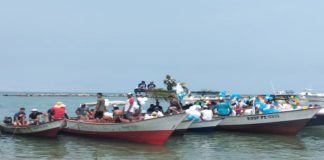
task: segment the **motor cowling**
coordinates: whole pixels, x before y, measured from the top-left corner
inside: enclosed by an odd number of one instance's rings
[[[3,123],[8,124],[12,124],[12,117],[5,117],[3,121]]]

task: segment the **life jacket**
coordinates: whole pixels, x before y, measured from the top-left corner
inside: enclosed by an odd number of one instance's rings
[[[59,120],[64,118],[65,112],[65,107],[54,107],[56,106],[52,107],[53,117],[54,120]]]

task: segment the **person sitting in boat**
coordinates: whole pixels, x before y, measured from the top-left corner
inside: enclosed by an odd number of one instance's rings
[[[163,117],[164,115],[160,110],[158,107],[154,107],[156,108],[152,111],[154,112],[148,113],[146,113],[144,117],[144,121],[145,120],[156,118]]]
[[[119,123],[123,121],[121,120],[123,117],[123,110],[119,109],[120,108],[116,105],[114,105],[113,108],[113,119],[115,123]]]
[[[170,103],[169,110],[180,112],[182,111],[182,109],[180,101],[176,98],[176,96],[172,94],[172,95],[169,96],[170,100]]]
[[[240,104],[240,101],[236,101],[236,102],[232,104],[232,111],[235,111],[235,115],[233,116],[240,116],[241,114],[242,112],[243,114],[243,108]]]
[[[150,90],[157,88],[156,87],[156,86],[152,80],[148,85],[147,87],[149,91]]]
[[[55,121],[55,120],[59,120],[64,119],[66,115],[65,110],[66,105],[64,103],[60,102],[56,102],[56,103],[51,109],[51,117],[52,117],[51,119]]]
[[[124,108],[124,115],[125,119],[129,119],[127,120],[132,121],[132,118],[135,111],[134,103],[135,101],[131,93],[128,93],[127,96],[128,99]]]
[[[81,104],[81,106],[77,108],[75,112],[78,117],[78,119],[85,120],[89,120],[88,116],[87,115],[89,110],[86,105],[87,104]]]
[[[203,108],[203,110],[201,112],[201,119],[204,121],[211,121],[213,117],[213,112],[206,104]]]
[[[35,125],[39,125],[40,123],[40,115],[44,115],[43,114],[42,112],[37,112],[39,111],[35,108],[33,108],[31,113],[29,115],[29,124]]]
[[[109,123],[113,122],[113,113],[109,112],[104,112],[103,121],[103,122],[108,123]]]
[[[145,120],[153,119],[156,114],[156,112],[152,111],[154,112],[148,113],[146,113],[144,117],[144,121]]]
[[[267,108],[264,108],[263,111],[264,114],[276,113],[281,112],[279,110],[275,108],[275,107],[272,103],[268,102],[269,103]]]
[[[162,117],[164,116],[163,112],[161,112],[160,108],[155,106],[155,108],[154,112],[158,113],[157,114],[157,118]]]
[[[186,110],[188,109],[192,106],[194,105],[189,102],[187,101],[186,100],[184,106],[181,107],[183,108],[181,109]]]
[[[155,106],[156,107],[160,109],[158,110],[164,114],[163,107],[161,106],[159,101],[157,99]]]
[[[216,106],[218,115],[221,116],[229,116],[232,112],[232,110],[229,103],[224,101],[224,100],[221,96],[220,101],[221,102],[217,105]]]
[[[150,106],[147,110],[146,112],[150,114],[150,113],[154,112],[155,108],[155,105],[154,104],[150,104]]]
[[[147,88],[146,83],[147,82],[143,81],[142,82],[138,84],[138,86],[134,91],[137,96],[139,94],[137,93],[144,92],[146,91],[146,86]]]
[[[188,116],[187,115],[187,120],[191,121],[192,120],[197,121],[195,122],[200,122],[201,120],[201,106],[196,103],[196,104],[192,106],[188,109],[185,111]]]
[[[95,109],[89,109],[91,110],[87,112],[87,118],[90,120],[94,119],[95,111]]]
[[[26,125],[26,121],[24,120],[26,120],[26,116],[25,109],[24,107],[21,107],[19,111],[16,113],[15,112],[14,119],[14,123],[15,121],[14,125],[17,126],[24,126]]]
[[[97,121],[98,122],[100,122],[102,119],[104,115],[105,110],[106,112],[105,100],[102,93],[97,93],[97,98],[96,111],[94,117]]]

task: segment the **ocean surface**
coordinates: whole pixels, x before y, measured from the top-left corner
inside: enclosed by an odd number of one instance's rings
[[[107,159],[111,160],[116,159],[152,159],[156,160],[161,159],[175,160],[180,159],[191,160],[202,159],[206,160],[211,159],[222,159],[231,160],[246,159],[271,160],[276,159],[280,160],[284,159],[289,160],[310,159],[319,160],[324,159],[324,126],[323,129],[319,128],[306,128],[300,132],[297,136],[286,136],[268,135],[244,133],[223,132],[203,133],[189,133],[182,137],[171,137],[164,146],[158,146],[132,143],[113,140],[82,137],[77,137],[61,135],[56,139],[47,139],[6,135],[0,135],[0,159],[102,159]],[[70,116],[74,116],[74,111],[82,102],[92,102],[96,101],[96,97],[8,97],[0,95],[0,118],[2,122],[4,116],[12,116],[21,106],[26,107],[28,114],[32,108],[37,108],[41,111],[45,111],[51,107],[57,101],[62,101],[67,105],[67,109]],[[114,100],[125,100],[125,97],[108,98]]]

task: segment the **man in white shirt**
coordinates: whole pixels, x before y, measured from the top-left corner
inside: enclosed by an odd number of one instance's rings
[[[124,114],[125,118],[129,119],[131,122],[133,115],[134,111],[135,113],[134,101],[135,103],[133,96],[132,98],[132,94],[130,93],[127,94],[128,99],[126,104],[124,108]]]

